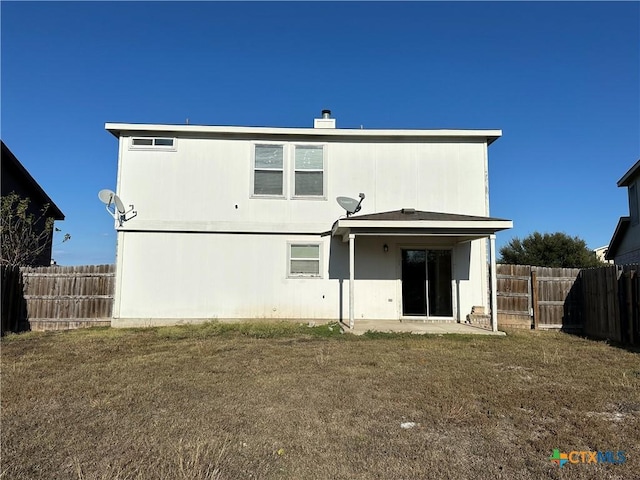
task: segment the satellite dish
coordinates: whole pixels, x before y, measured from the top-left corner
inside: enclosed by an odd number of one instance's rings
[[[131,209],[127,212],[121,199],[112,191],[108,189],[103,189],[98,194],[99,199],[106,205],[106,209],[113,218],[118,221],[121,227],[124,221],[129,220],[137,215],[137,213],[134,209],[133,205],[130,205]],[[127,218],[127,214],[130,213],[134,214]],[[114,207],[113,212],[111,209],[112,205]]]
[[[361,204],[365,197],[365,193],[360,193],[359,196],[360,200],[355,199],[348,197],[341,196],[336,198],[337,202],[342,208],[346,210],[348,217],[352,214],[357,213],[361,208]]]
[[[339,205],[349,213],[355,213],[358,206],[359,205],[359,201],[353,198],[340,196],[336,199]]]
[[[98,194],[99,199],[104,203],[104,204],[109,205],[114,202],[113,201],[114,196],[115,198],[115,193],[112,191],[108,189],[102,189]]]
[[[114,204],[117,210],[120,214],[124,214],[126,210],[123,203],[119,197],[112,191],[108,189],[102,189],[98,194],[99,199],[108,207]]]
[[[125,212],[125,208],[123,203],[120,198],[116,195],[114,195],[113,199],[117,209],[120,214],[124,214]]]

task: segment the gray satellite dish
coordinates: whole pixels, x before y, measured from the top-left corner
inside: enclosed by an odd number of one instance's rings
[[[357,213],[361,208],[361,204],[365,197],[365,193],[360,193],[359,195],[360,201],[349,197],[345,197],[341,196],[336,198],[337,202],[342,208],[346,210],[348,217],[352,214]]]
[[[130,205],[131,209],[127,212],[121,199],[112,191],[108,189],[103,189],[98,194],[99,199],[105,204],[108,212],[118,221],[121,227],[123,222],[136,216],[137,212],[133,209],[133,205]],[[127,219],[127,214],[131,213],[134,214]],[[114,210],[109,209],[113,204]]]
[[[113,201],[114,196],[115,198],[115,193],[112,191],[108,189],[102,189],[98,194],[99,199],[104,203],[104,204],[109,205],[114,202]]]
[[[112,191],[108,189],[102,189],[98,194],[99,198],[105,205],[110,206],[114,203],[117,210],[120,214],[124,214],[126,210],[123,203],[119,197]]]
[[[124,205],[121,200],[117,195],[114,195],[113,199],[117,209],[120,214],[124,214],[125,213],[125,209]]]

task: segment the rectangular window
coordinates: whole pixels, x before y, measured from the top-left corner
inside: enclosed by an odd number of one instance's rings
[[[143,137],[135,137],[131,139],[131,149],[168,149],[173,150],[175,145],[175,138],[165,138]]]
[[[175,141],[171,138],[155,138],[154,141],[154,146],[166,146],[173,147]]]
[[[320,277],[320,244],[316,243],[301,243],[299,244],[289,244],[289,276],[298,277]]]
[[[295,145],[294,174],[294,196],[324,196],[324,147],[321,145]]]
[[[634,226],[640,223],[640,215],[638,202],[638,198],[637,183],[633,183],[633,184],[629,186],[628,194],[629,196],[629,204],[631,223]]]
[[[284,150],[283,145],[255,145],[254,158],[254,178],[253,195],[262,195],[283,196],[284,160]]]

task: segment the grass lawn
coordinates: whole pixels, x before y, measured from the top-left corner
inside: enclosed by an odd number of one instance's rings
[[[601,343],[553,332],[509,332],[507,337],[478,336],[342,335],[337,327],[282,324],[215,324],[131,330],[97,329],[6,336],[1,342],[1,479],[436,479],[640,478],[640,354]],[[625,464],[567,464],[561,469],[548,459],[553,451],[625,451]],[[411,429],[400,426],[409,421],[415,424]]]

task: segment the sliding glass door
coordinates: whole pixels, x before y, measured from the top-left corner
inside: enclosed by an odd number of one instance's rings
[[[452,281],[451,250],[402,249],[402,312],[404,316],[453,317],[452,293]]]

